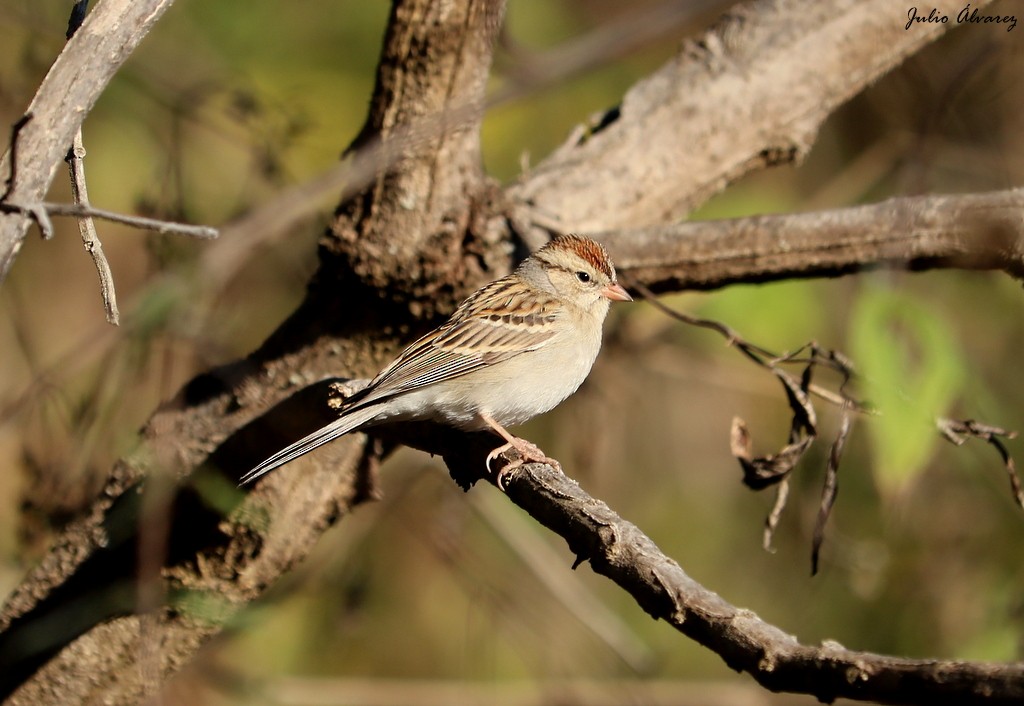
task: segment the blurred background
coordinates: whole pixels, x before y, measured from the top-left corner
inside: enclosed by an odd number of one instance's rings
[[[855,649],[911,656],[995,660],[1024,659],[1024,512],[1014,505],[1000,457],[979,441],[957,448],[940,440],[926,420],[940,413],[1024,430],[1024,292],[1006,275],[949,271],[918,274],[887,271],[823,281],[797,281],[667,297],[672,307],[726,322],[752,341],[781,353],[813,340],[851,356],[872,379],[898,382],[910,400],[928,402],[899,425],[857,420],[840,471],[840,496],[829,523],[818,576],[810,577],[810,543],[836,411],[820,404],[822,436],[793,474],[790,500],[769,553],[761,548],[762,525],[774,496],[745,489],[727,440],[734,415],[748,421],[759,454],[783,446],[790,419],[780,386],[710,332],[687,328],[642,304],[615,308],[605,351],[581,393],[520,431],[551,453],[585,489],[644,530],[697,581],[809,643],[829,638]],[[621,590],[574,561],[565,545],[488,487],[459,492],[438,460],[405,449],[385,466],[382,501],[360,507],[325,536],[314,555],[242,616],[174,681],[167,703],[812,704],[811,698],[768,694],[707,651],[649,617]],[[122,327],[105,324],[94,270],[72,221],[61,220],[50,243],[30,236],[0,294],[0,597],[12,590],[62,526],[92,500],[112,462],[134,448],[136,432],[156,406],[195,374],[248,353],[294,308],[315,265],[315,244],[335,203],[328,198],[316,217],[247,250],[211,282],[198,266],[211,245],[98,223],[121,303]],[[364,119],[389,3],[348,0],[292,2],[178,0],[107,90],[83,127],[91,202],[103,208],[217,226],[334,165]],[[805,163],[750,175],[704,206],[693,218],[716,218],[850,206],[900,195],[994,190],[1020,185],[1024,166],[1022,33],[998,25],[957,28],[846,105],[829,120]],[[505,182],[538,161],[592,114],[615,105],[629,86],[672,56],[681,39],[701,33],[729,4],[701,3],[676,24],[641,19],[664,8],[654,0],[510,0],[492,86],[518,95],[489,112],[483,132],[486,169]],[[70,4],[9,0],[0,5],[0,125],[17,120],[63,42]],[[50,200],[70,201],[66,177],[57,176]],[[1024,446],[1018,439],[1007,446],[1020,463]],[[998,2],[991,13],[1020,9]]]

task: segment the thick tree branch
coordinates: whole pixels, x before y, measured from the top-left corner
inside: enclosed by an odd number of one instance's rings
[[[625,278],[659,292],[718,288],[733,284],[796,278],[837,276],[880,267],[920,270],[942,268],[1001,270],[1018,279],[1024,279],[1024,190],[1013,189],[1000,192],[895,198],[876,204],[820,212],[756,216],[716,221],[694,222],[604,233],[597,236],[608,246]]]
[[[452,283],[470,280],[482,284],[489,276],[460,252],[466,233],[478,229],[472,218],[479,202],[489,200],[492,189],[483,175],[479,136],[493,44],[504,13],[504,0],[464,0],[454,4],[395,2],[383,50],[385,56],[400,57],[405,63],[381,61],[368,121],[350,150],[379,140],[386,148],[394,137],[400,146],[412,146],[384,161],[368,189],[343,202],[323,243],[326,249],[321,275],[355,277],[376,292],[386,291],[392,299],[407,299],[417,318],[429,318],[451,310],[461,296],[452,294]],[[414,138],[421,124],[429,136],[424,145]]]
[[[907,8],[887,0],[840,0],[810,3],[798,0],[751,2],[738,6],[700,39],[686,43],[676,58],[629,90],[619,108],[580,131],[510,190],[511,201],[518,207],[517,222],[565,232],[590,232],[657,225],[678,219],[741,175],[760,167],[799,160],[808,152],[822,123],[837,107],[948,29],[947,24],[916,25],[906,30]],[[954,17],[964,4],[946,0],[933,5]]]

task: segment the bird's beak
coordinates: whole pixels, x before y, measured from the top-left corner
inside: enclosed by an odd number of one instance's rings
[[[600,292],[600,294],[610,300],[619,301],[633,301],[632,297],[627,292],[619,283],[612,283],[603,288]]]

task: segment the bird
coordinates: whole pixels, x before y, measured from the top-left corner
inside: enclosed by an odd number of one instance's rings
[[[608,251],[595,240],[573,234],[557,236],[526,259],[510,274],[486,284],[464,300],[447,321],[409,345],[364,388],[344,401],[335,420],[274,454],[241,477],[242,486],[345,434],[388,422],[430,420],[468,431],[492,430],[505,442],[489,453],[485,461],[488,472],[495,457],[514,448],[520,457],[499,470],[497,483],[500,488],[506,473],[530,460],[561,467],[534,444],[513,435],[505,429],[549,411],[573,394],[588,376],[601,347],[603,325],[612,301],[633,301],[618,280]]]

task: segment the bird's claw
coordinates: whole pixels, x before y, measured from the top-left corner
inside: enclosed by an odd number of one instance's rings
[[[506,488],[505,483],[511,472],[528,462],[534,462],[543,463],[551,466],[562,473],[562,469],[558,461],[548,456],[537,446],[531,442],[520,438],[515,438],[518,443],[509,442],[491,451],[486,458],[486,466],[488,473],[495,473],[491,468],[491,462],[507,451],[514,448],[518,453],[519,457],[508,462],[497,471],[495,480],[498,488],[504,492]]]

